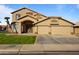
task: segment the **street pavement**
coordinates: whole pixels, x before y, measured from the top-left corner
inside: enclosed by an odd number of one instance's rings
[[[34,44],[9,44],[11,45],[5,44],[1,45],[0,43],[0,54],[3,55],[79,55],[79,37],[73,35],[67,36],[59,36],[45,35],[38,35]]]
[[[62,44],[64,45],[60,44],[42,44],[44,45],[40,44],[42,45],[38,44],[33,44],[35,45],[31,44],[26,44],[22,45],[16,45],[18,46],[12,45],[0,45],[0,55],[63,55],[61,54],[66,55],[79,55],[79,44]],[[1,46],[2,46],[2,47],[1,48]]]

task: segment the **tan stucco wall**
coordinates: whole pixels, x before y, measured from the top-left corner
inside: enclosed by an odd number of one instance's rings
[[[49,26],[51,22],[49,21],[51,20],[46,20],[37,24],[38,25],[45,25]]]
[[[35,34],[37,34],[37,26],[33,26],[35,27],[32,27],[34,35]]]

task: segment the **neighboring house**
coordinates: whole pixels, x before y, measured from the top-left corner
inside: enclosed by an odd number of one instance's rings
[[[79,34],[79,22],[77,22],[74,26],[74,32],[75,34]]]
[[[0,24],[0,31],[2,31],[2,26]]]
[[[11,13],[12,15],[12,26],[13,32],[19,33],[19,34],[23,33],[27,33],[42,34],[53,34],[51,35],[56,34],[58,34],[69,35],[74,33],[74,27],[73,29],[74,23],[70,22],[71,21],[66,20],[61,17],[54,16],[48,17],[39,13],[27,8],[22,8],[20,9],[15,11]]]
[[[6,29],[6,25],[0,25],[0,32],[7,30]]]

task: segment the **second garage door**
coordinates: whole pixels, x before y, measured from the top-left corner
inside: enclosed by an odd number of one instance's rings
[[[73,28],[71,27],[53,27],[51,28],[52,34],[54,34],[65,35],[73,33]]]

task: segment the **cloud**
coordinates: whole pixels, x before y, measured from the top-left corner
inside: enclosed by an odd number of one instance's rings
[[[4,17],[10,17],[10,23],[11,21],[11,14],[10,13],[15,10],[5,5],[0,5],[0,19],[1,23],[0,24],[3,24],[1,25],[6,24]]]

